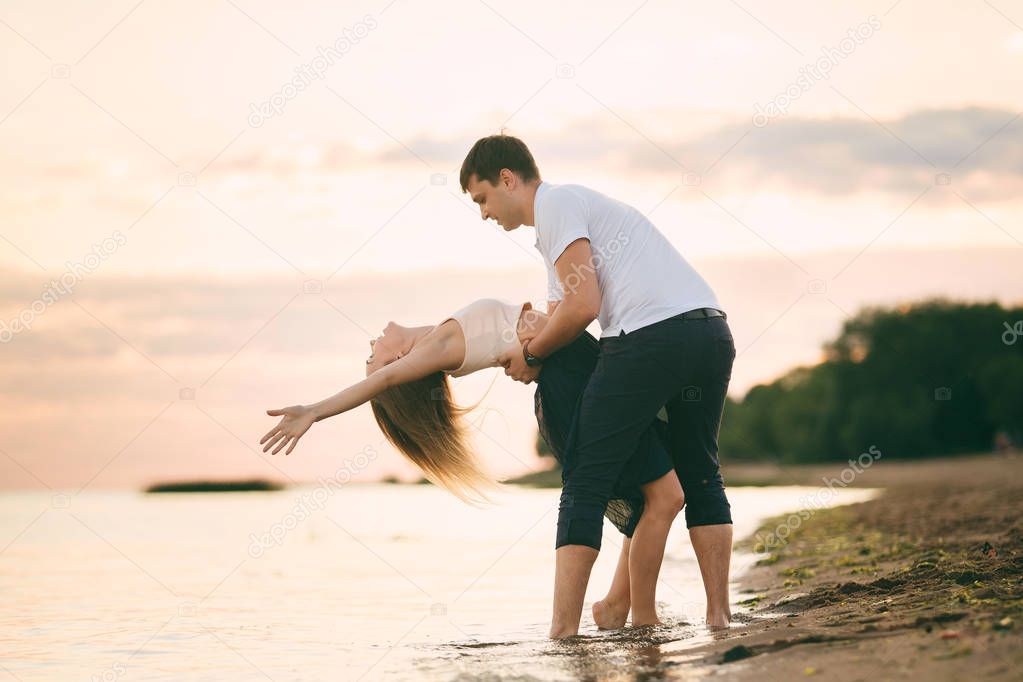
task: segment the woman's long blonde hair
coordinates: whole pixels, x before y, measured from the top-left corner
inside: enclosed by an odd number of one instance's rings
[[[446,373],[439,371],[414,381],[389,387],[370,401],[376,422],[386,437],[405,457],[422,470],[428,480],[446,489],[467,503],[475,505],[491,501],[486,492],[498,489],[498,482],[480,466],[469,445],[470,437],[463,417],[477,406],[460,407],[453,401]]]

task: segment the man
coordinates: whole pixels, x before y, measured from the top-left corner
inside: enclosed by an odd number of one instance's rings
[[[513,136],[498,135],[478,139],[466,157],[460,171],[461,186],[480,207],[482,219],[493,219],[508,232],[524,225],[536,227],[536,245],[547,266],[550,320],[542,331],[523,345],[523,355],[506,366],[506,374],[527,384],[537,378],[543,359],[572,341],[596,318],[602,328],[598,363],[581,398],[571,456],[566,456],[557,532],[554,606],[550,637],[559,638],[577,635],[588,578],[599,550],[604,513],[614,482],[637,447],[641,435],[664,407],[668,418],[669,443],[676,470],[663,477],[667,486],[677,473],[686,502],[685,512],[691,540],[699,562],[707,596],[707,623],[715,627],[729,623],[728,577],[732,539],[731,517],[717,458],[717,435],[736,348],[713,291],[653,224],[636,209],[580,185],[555,185],[543,181],[527,145]],[[646,536],[642,551],[651,561],[631,564],[657,576],[670,522]],[[640,539],[633,537],[632,552],[640,551]]]

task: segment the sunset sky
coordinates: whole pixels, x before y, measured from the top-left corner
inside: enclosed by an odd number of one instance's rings
[[[258,439],[276,422],[265,409],[319,400],[361,378],[369,341],[389,321],[430,325],[477,297],[540,301],[546,282],[530,226],[508,234],[486,222],[458,185],[458,166],[475,139],[504,129],[529,143],[545,180],[588,185],[643,210],[713,286],[729,316],[739,353],[733,373],[733,397],[798,365],[819,361],[819,348],[862,306],[937,297],[1023,301],[1023,2],[1003,0],[939,4],[909,0],[847,3],[737,2],[697,5],[672,2],[305,2],[298,5],[242,0],[8,3],[0,12],[0,281],[0,488],[136,487],[162,479],[265,477],[306,482],[330,474],[367,445],[381,453],[359,477],[418,476],[383,441],[367,406],[316,425],[287,459],[261,454]],[[467,404],[489,392],[475,419],[480,454],[502,476],[535,468],[532,387],[515,384],[495,370],[456,381],[456,395]],[[74,291],[55,294],[49,283],[64,277]],[[19,317],[32,328],[13,331]]]

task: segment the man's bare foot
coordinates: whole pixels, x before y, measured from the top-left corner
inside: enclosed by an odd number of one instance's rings
[[[730,613],[726,611],[711,612],[707,611],[706,621],[709,628],[724,628],[728,627],[731,619]]]
[[[555,640],[564,639],[574,637],[579,633],[565,630],[551,630],[549,633],[549,638]]]
[[[629,604],[614,602],[607,598],[606,599],[595,602],[592,607],[593,618],[599,630],[610,630],[619,629],[625,626],[629,611]]]

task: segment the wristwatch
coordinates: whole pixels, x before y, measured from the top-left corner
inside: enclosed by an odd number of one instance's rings
[[[543,362],[542,359],[531,354],[528,349],[528,340],[523,346],[523,355],[527,366],[534,367],[540,366]]]

